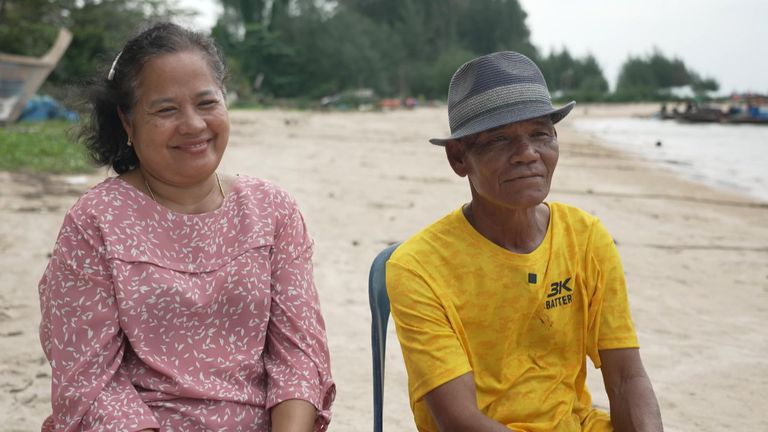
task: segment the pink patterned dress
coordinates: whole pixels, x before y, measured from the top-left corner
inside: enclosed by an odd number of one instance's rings
[[[200,215],[178,214],[161,206],[121,179],[109,178],[85,194],[65,217],[53,255],[39,285],[42,316],[40,335],[43,348],[52,368],[52,414],[44,423],[43,430],[69,431],[80,430],[133,431],[151,427],[166,431],[269,431],[269,408],[287,399],[303,399],[318,408],[315,431],[326,431],[335,394],[323,321],[312,276],[312,243],[297,205],[288,194],[267,181],[238,176],[220,209]]]

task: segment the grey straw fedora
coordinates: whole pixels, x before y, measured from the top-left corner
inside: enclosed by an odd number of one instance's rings
[[[448,112],[451,136],[447,138],[433,138],[429,140],[432,144],[443,145],[448,141],[460,138],[507,124],[523,121],[547,115],[556,123],[564,118],[576,104],[572,101],[560,108],[553,108],[547,85],[539,68],[527,57],[517,52],[506,51],[494,53],[479,57],[464,64],[456,71],[450,82],[448,98]]]

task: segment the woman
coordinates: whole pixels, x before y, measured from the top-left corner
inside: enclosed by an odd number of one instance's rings
[[[294,199],[274,185],[260,179],[219,175],[216,170],[227,145],[230,125],[224,99],[225,65],[210,39],[170,23],[156,25],[128,42],[90,96],[93,109],[92,121],[82,136],[95,160],[118,173],[87,192],[66,215],[53,255],[40,283],[42,345],[52,368],[52,413],[42,430],[178,430],[325,431],[330,419],[329,409],[335,395],[324,328],[312,276],[312,243]]]

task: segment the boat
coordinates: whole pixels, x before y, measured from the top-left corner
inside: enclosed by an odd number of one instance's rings
[[[63,27],[58,33],[57,37],[50,50],[41,57],[37,57],[0,53],[0,124],[8,124],[16,122],[27,102],[37,91],[58,63],[67,49],[72,39],[72,33]]]
[[[738,95],[732,97],[732,103],[728,108],[726,121],[730,123],[745,124],[768,124],[768,97],[759,95]]]
[[[701,123],[724,122],[726,119],[726,115],[718,106],[708,105],[703,105],[690,100],[685,102],[684,109],[680,110],[680,106],[675,106],[670,110],[667,109],[667,104],[662,102],[661,109],[653,117],[665,120],[674,120],[685,123]]]
[[[667,105],[663,102],[660,111],[653,116],[662,120],[672,119],[684,123],[711,123],[734,124],[761,124],[768,125],[768,96],[749,94],[745,95],[735,95],[731,97],[731,103],[727,106],[720,104],[702,104],[692,101],[685,102],[684,110],[680,110],[676,105],[671,111],[667,111]]]
[[[679,122],[690,123],[720,123],[727,120],[725,113],[720,108],[716,107],[694,105],[692,108],[678,114],[676,118]]]

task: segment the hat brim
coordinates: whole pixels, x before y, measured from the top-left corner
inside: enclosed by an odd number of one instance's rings
[[[550,106],[542,106],[532,109],[529,105],[524,107],[512,107],[487,115],[481,117],[474,121],[470,122],[454,132],[449,138],[433,138],[428,141],[435,145],[443,146],[448,142],[505,125],[524,121],[546,116],[550,117],[553,124],[557,123],[568,115],[575,105],[575,101],[571,101],[562,107],[556,109]]]

